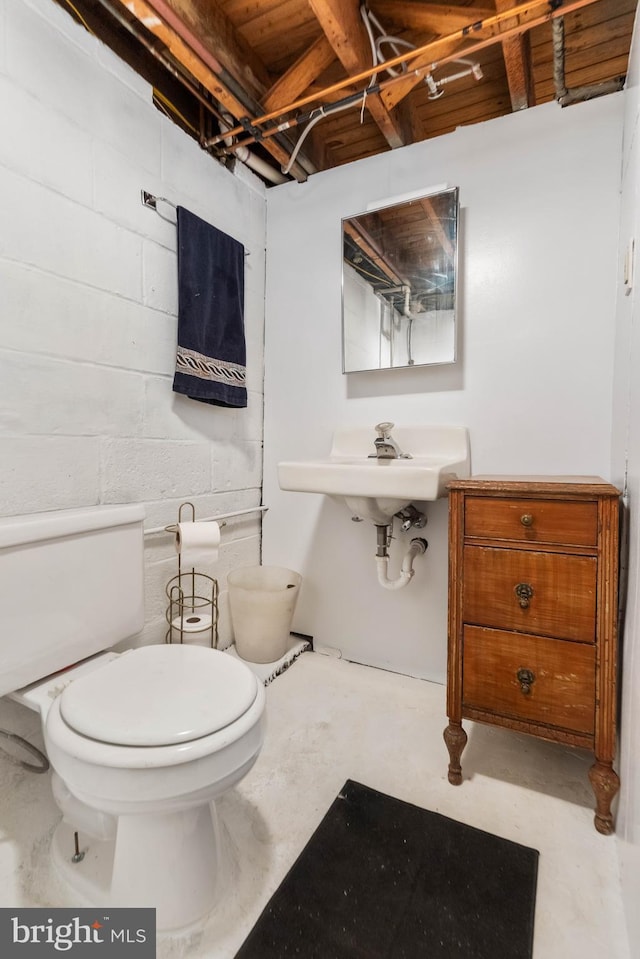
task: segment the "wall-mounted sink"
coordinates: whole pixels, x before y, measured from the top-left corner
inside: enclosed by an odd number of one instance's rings
[[[349,428],[336,431],[329,457],[320,459],[282,462],[278,464],[279,485],[283,490],[320,493],[343,499],[352,513],[380,525],[389,524],[392,516],[410,503],[434,500],[446,494],[446,486],[450,479],[468,477],[470,468],[468,431],[465,427],[420,426],[391,428],[390,433],[401,453],[409,454],[410,458],[376,458],[376,428]]]

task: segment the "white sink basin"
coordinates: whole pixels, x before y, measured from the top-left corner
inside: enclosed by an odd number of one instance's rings
[[[375,428],[350,428],[336,431],[330,455],[321,459],[282,462],[278,464],[279,486],[284,490],[320,493],[344,499],[350,511],[379,525],[388,523],[393,515],[410,503],[434,500],[446,494],[447,483],[454,477],[463,478],[469,475],[470,465],[468,431],[462,427],[393,427],[390,433],[402,452],[411,454],[411,458],[379,459],[375,457]]]

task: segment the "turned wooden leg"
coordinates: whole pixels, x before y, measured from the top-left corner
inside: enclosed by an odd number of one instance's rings
[[[613,769],[611,764],[598,761],[590,768],[588,775],[596,798],[596,811],[594,822],[596,830],[606,836],[613,832],[613,821],[611,813],[611,803],[618,791],[620,784],[619,777]]]
[[[462,776],[460,760],[462,753],[467,742],[467,735],[460,722],[450,722],[443,734],[444,739],[449,753],[450,759],[448,770],[448,779],[451,784],[458,785],[462,783]]]

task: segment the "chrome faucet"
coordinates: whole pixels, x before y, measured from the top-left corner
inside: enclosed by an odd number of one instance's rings
[[[411,454],[402,452],[395,441],[391,436],[391,431],[395,425],[390,422],[384,422],[376,425],[375,429],[378,434],[374,441],[376,452],[369,456],[379,459],[411,458]]]

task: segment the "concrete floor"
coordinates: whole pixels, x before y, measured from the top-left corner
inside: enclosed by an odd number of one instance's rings
[[[463,757],[463,785],[453,788],[447,781],[447,753],[441,735],[446,722],[445,691],[442,686],[307,652],[267,687],[268,730],[261,757],[244,781],[219,801],[226,869],[225,891],[205,924],[187,936],[160,939],[158,959],[232,959],[266,903],[324,815],[346,779],[352,779],[409,802],[540,850],[534,959],[630,959],[624,926],[615,838],[600,836],[593,827],[592,797],[587,778],[590,755],[498,729],[466,724],[470,739]],[[58,815],[50,794],[48,776],[30,774],[0,754],[0,906],[77,906],[48,866],[48,846]],[[0,725],[42,744],[37,716],[16,703],[1,700]]]

